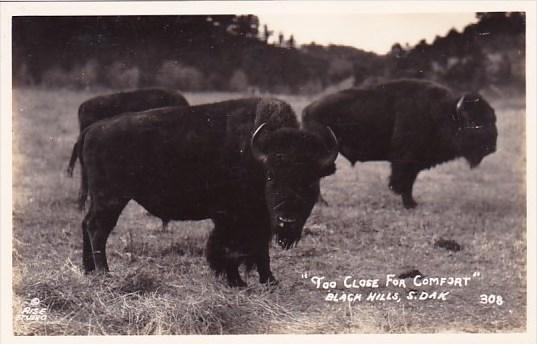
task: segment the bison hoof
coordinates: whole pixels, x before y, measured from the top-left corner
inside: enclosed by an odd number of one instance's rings
[[[112,275],[108,269],[95,269],[91,270],[85,270],[84,273],[87,276],[97,277],[101,277],[105,278],[112,277]]]
[[[234,279],[228,278],[228,283],[230,287],[235,288],[235,287],[239,288],[243,288],[247,286],[247,285],[243,280],[239,278]]]
[[[405,200],[404,199],[403,204],[406,209],[412,209],[416,208],[418,204],[412,199],[410,200]]]
[[[267,278],[263,279],[260,278],[260,283],[265,285],[269,287],[273,287],[278,285],[279,283],[279,281],[275,279],[273,275],[271,275]]]

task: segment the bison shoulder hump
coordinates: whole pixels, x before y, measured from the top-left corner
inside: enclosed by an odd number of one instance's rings
[[[263,98],[258,102],[256,109],[256,122],[259,124],[266,122],[270,124],[277,126],[285,126],[298,127],[298,122],[295,114],[291,106],[287,103],[281,100],[273,98]]]

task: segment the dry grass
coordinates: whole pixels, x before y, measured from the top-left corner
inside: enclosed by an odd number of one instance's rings
[[[259,286],[255,272],[248,277],[249,288],[241,290],[229,288],[209,271],[203,255],[204,244],[210,229],[210,221],[171,223],[168,232],[160,233],[160,222],[133,202],[128,206],[107,243],[112,276],[86,276],[81,273],[81,249],[80,224],[83,214],[76,210],[75,202],[79,178],[69,179],[63,175],[77,131],[76,114],[77,105],[94,94],[89,92],[33,90],[14,90],[14,229],[14,327],[19,335],[154,334],[338,333],[512,332],[525,330],[526,321],[526,280],[524,104],[520,101],[492,100],[497,111],[500,136],[497,153],[486,158],[479,169],[471,172],[462,161],[451,162],[420,174],[414,193],[421,207],[407,212],[387,187],[388,165],[384,163],[364,163],[352,168],[342,159],[337,161],[338,173],[323,180],[322,190],[330,205],[317,207],[308,222],[304,237],[298,248],[284,252],[274,246],[271,251],[273,271],[282,284],[273,290]],[[325,294],[300,276],[305,272],[339,280],[347,274],[362,278],[383,278],[389,273],[400,273],[414,268],[429,276],[460,276],[479,271],[482,276],[463,289],[453,288],[448,301],[331,303],[323,300]],[[47,322],[30,322],[17,319],[24,302],[37,296],[48,309]],[[234,94],[199,93],[185,95],[193,104],[238,97]],[[479,304],[479,294],[501,294],[506,302],[501,306]],[[433,246],[438,238],[454,240],[463,246],[461,251],[454,252]],[[281,97],[293,105],[298,113],[313,99],[302,97]],[[393,288],[380,288],[380,292],[397,291]]]

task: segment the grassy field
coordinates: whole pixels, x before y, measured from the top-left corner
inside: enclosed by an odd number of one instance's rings
[[[526,308],[525,109],[522,99],[503,100],[493,96],[491,100],[497,112],[499,135],[497,152],[486,158],[478,169],[471,171],[463,161],[453,161],[420,174],[415,186],[415,198],[421,205],[412,211],[404,210],[399,199],[387,187],[388,163],[363,163],[351,168],[347,161],[338,157],[336,174],[322,180],[322,190],[328,206],[317,205],[305,228],[303,238],[297,248],[285,252],[274,244],[271,250],[273,272],[281,284],[272,290],[259,285],[254,271],[247,279],[249,287],[245,289],[230,289],[209,270],[204,257],[204,247],[211,225],[210,221],[171,223],[168,232],[160,232],[160,221],[146,215],[144,210],[132,201],[125,210],[108,241],[108,257],[111,269],[111,276],[85,276],[81,270],[81,221],[84,214],[78,211],[75,204],[79,183],[78,174],[71,180],[64,173],[77,132],[77,106],[96,92],[32,90],[14,90],[13,141],[13,254],[14,326],[16,335],[185,334],[339,333],[515,332],[526,330]],[[417,268],[425,276],[452,277],[474,276],[467,287],[413,287],[411,278],[406,280],[407,288],[385,286],[386,275],[403,273]],[[325,302],[328,290],[316,289],[310,278],[314,275],[338,282],[330,291],[340,293],[362,293],[364,298],[371,292],[401,294],[401,301]],[[24,321],[19,318],[26,301],[38,297],[47,313],[47,321]],[[347,274],[359,279],[379,279],[380,288],[346,289],[342,282]],[[445,300],[406,300],[411,290],[450,292]],[[239,97],[235,94],[185,94],[192,104]],[[280,97],[291,103],[298,113],[314,98]],[[460,252],[434,246],[438,239],[453,240],[462,246]],[[503,304],[481,304],[480,295],[502,296]]]

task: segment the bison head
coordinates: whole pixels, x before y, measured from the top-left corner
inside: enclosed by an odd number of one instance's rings
[[[458,144],[459,152],[468,162],[471,168],[478,166],[484,157],[496,151],[496,143],[498,132],[495,124],[496,120],[494,109],[490,106],[486,100],[478,94],[468,94],[461,97],[456,106],[456,118],[458,126]]]
[[[332,131],[327,129],[326,138],[322,139],[314,134],[293,128],[281,128],[271,132],[267,131],[264,123],[255,132],[251,139],[251,150],[255,159],[261,163],[265,172],[265,195],[272,231],[276,236],[279,245],[286,249],[291,247],[298,242],[301,236],[303,226],[319,196],[319,182],[322,177],[334,173],[335,169],[334,162],[338,153],[337,141]],[[258,140],[265,130],[264,140]]]

